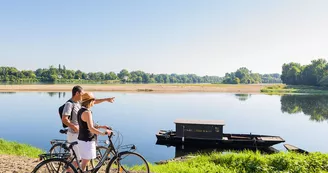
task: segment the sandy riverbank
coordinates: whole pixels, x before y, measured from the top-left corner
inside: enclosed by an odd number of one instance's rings
[[[1,173],[30,173],[37,164],[39,163],[37,158],[31,158],[20,156],[4,155],[0,155],[0,167]]]
[[[172,84],[126,84],[108,85],[104,85],[80,84],[84,89],[88,91],[103,91],[126,92],[219,92],[242,93],[260,93],[260,90],[265,86],[269,86],[264,84],[252,85],[248,85],[242,84],[238,85],[222,84],[185,84],[187,85],[181,84],[174,85]],[[44,91],[49,92],[70,91],[75,84],[53,84],[51,85],[0,85],[0,92],[14,92],[25,91],[23,92],[30,91]]]
[[[31,173],[33,170],[40,162],[38,158],[30,158],[22,156],[6,155],[0,154],[0,173]],[[102,168],[98,171],[102,172],[105,172],[106,166],[102,166]]]

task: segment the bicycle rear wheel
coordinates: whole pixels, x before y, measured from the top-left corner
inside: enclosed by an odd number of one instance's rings
[[[106,173],[149,173],[149,166],[146,160],[139,154],[134,152],[126,151],[118,154],[118,157],[114,156],[110,161],[106,169]]]
[[[36,166],[32,172],[33,173],[67,173],[65,172],[69,169],[74,173],[78,173],[74,166],[70,163],[65,160],[66,159],[58,158],[51,158],[53,159],[48,159],[41,162]]]
[[[50,148],[49,152],[50,154],[54,154],[55,156],[55,154],[64,153],[69,153],[69,150],[67,146],[65,145],[67,144],[61,143],[57,143],[55,144]]]

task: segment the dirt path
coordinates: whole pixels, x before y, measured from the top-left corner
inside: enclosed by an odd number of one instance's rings
[[[31,173],[31,172],[33,169],[38,163],[38,159],[33,159],[25,157],[19,156],[4,155],[0,155],[0,172],[3,173]]]
[[[34,168],[39,162],[37,158],[29,158],[20,156],[4,155],[0,155],[0,173],[31,173]],[[104,166],[97,172],[101,173],[105,172],[106,166]],[[132,172],[135,173],[144,173],[141,171],[135,171],[137,172]]]

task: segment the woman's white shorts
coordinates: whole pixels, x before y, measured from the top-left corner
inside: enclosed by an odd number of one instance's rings
[[[82,159],[88,160],[96,158],[96,142],[94,141],[89,141],[87,142],[79,140],[78,143],[79,152]]]

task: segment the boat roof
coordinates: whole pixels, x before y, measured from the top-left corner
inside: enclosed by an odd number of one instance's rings
[[[223,125],[221,126],[225,125],[224,121],[222,120],[190,120],[180,119],[176,119],[174,122],[174,123],[179,124],[190,124],[205,125]]]

